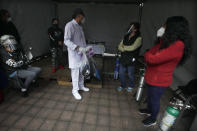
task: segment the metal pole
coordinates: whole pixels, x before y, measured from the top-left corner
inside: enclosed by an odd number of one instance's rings
[[[141,26],[142,17],[142,14],[144,3],[143,2],[139,4],[139,22]]]

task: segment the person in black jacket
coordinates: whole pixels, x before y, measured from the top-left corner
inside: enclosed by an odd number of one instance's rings
[[[127,33],[124,37],[124,38],[120,43],[118,48],[121,53],[120,64],[120,75],[121,85],[118,89],[118,91],[122,91],[123,89],[127,89],[128,92],[131,92],[134,87],[134,76],[135,66],[136,58],[138,57],[140,50],[141,45],[142,47],[142,38],[140,34],[140,25],[138,22],[134,22],[130,24],[129,29]],[[128,70],[129,82],[129,86],[130,87],[126,88],[126,81],[125,74],[126,70]]]
[[[59,29],[59,22],[57,18],[53,18],[52,21],[52,26],[48,29],[48,33],[50,40],[51,51],[52,59],[52,71],[53,73],[56,72],[57,67],[61,68],[59,69],[64,69],[63,62],[62,63],[63,59],[63,42],[64,38],[63,38],[64,36],[63,31],[60,27]]]
[[[36,78],[41,71],[41,69],[42,68],[29,66],[27,62],[25,57],[24,57],[22,52],[19,50],[17,50],[17,45],[18,45],[14,37],[15,36],[6,35],[2,35],[4,36],[0,37],[0,54],[1,58],[0,58],[3,69],[5,70],[8,77],[10,78],[17,77],[21,79],[24,79],[24,83],[22,84],[25,86],[21,86],[21,88],[22,96],[26,97],[28,96],[28,92],[27,91],[29,86]]]
[[[10,35],[14,36],[18,44],[18,49],[20,49],[24,54],[24,50],[23,47],[21,43],[21,38],[19,33],[16,27],[12,21],[11,15],[10,14],[7,10],[3,9],[1,9],[0,12],[0,37],[4,35]]]

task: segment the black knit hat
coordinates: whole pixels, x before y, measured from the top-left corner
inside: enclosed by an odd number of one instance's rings
[[[82,9],[80,8],[78,8],[74,10],[72,17],[73,19],[76,18],[77,15],[81,15],[85,17],[85,15]]]
[[[2,19],[6,13],[10,13],[6,10],[5,9],[1,9],[0,12],[0,19]]]
[[[55,20],[59,21],[59,19],[57,18],[53,18],[52,20],[52,24]]]

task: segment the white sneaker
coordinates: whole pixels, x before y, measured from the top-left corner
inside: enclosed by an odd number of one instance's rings
[[[76,100],[81,100],[82,98],[80,94],[77,92],[79,91],[75,92],[74,91],[73,96],[74,96]]]
[[[89,90],[89,88],[83,87],[81,87],[80,90],[82,90],[86,92],[90,91]]]
[[[122,87],[118,87],[117,89],[120,93],[123,89]]]
[[[127,92],[131,93],[133,89],[132,87],[128,87],[127,89],[126,87]]]

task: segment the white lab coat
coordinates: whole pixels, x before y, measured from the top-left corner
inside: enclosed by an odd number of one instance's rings
[[[67,46],[68,50],[69,68],[73,69],[78,68],[80,68],[82,62],[81,60],[82,56],[74,49],[78,46],[82,47],[86,47],[86,43],[84,33],[81,25],[79,25],[73,18],[73,20],[67,23],[65,27],[64,44]]]
[[[86,45],[84,33],[82,28],[73,18],[73,20],[67,23],[65,27],[64,44],[67,46],[68,50],[69,63],[69,67],[71,70],[72,81],[73,87],[73,91],[72,89],[73,94],[77,92],[79,89],[84,87],[84,78],[80,71],[80,67],[82,66],[82,55],[81,55],[74,49],[78,46],[82,47],[86,47]]]

